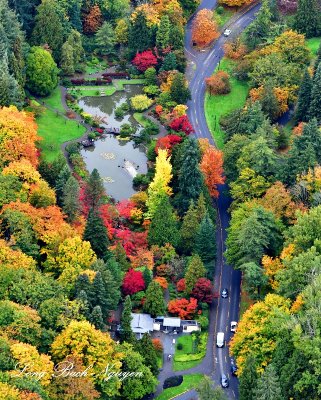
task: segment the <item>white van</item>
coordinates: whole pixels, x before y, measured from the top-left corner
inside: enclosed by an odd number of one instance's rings
[[[224,347],[225,342],[224,337],[224,332],[218,332],[217,335],[216,346],[219,347]]]

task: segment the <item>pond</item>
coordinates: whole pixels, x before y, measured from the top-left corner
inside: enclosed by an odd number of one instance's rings
[[[136,192],[133,188],[132,183],[133,177],[138,173],[147,173],[147,158],[143,146],[136,147],[133,141],[121,140],[112,135],[107,135],[105,138],[97,140],[94,147],[83,149],[81,152],[89,172],[96,168],[102,177],[107,194],[113,196],[117,201],[127,199]],[[129,123],[137,127],[137,132],[143,128],[134,120],[130,113],[126,114],[121,121],[115,118],[114,112],[116,108],[136,94],[142,93],[142,86],[134,85],[126,85],[125,91],[119,91],[111,96],[95,97],[87,97],[83,98],[79,101],[79,105],[88,113],[92,115],[97,115],[106,119],[105,123],[100,125],[119,128],[124,123]]]

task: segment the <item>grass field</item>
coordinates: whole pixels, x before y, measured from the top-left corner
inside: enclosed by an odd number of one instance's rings
[[[51,94],[50,96],[43,98],[43,101],[51,107],[56,109],[62,112],[64,112],[64,109],[61,100],[61,92],[59,87],[57,87]]]
[[[219,14],[220,19],[219,28],[220,28],[225,25],[228,21],[236,12],[237,11],[232,8],[224,7],[223,6],[223,10],[221,14]]]
[[[197,387],[204,376],[205,375],[199,374],[192,374],[188,375],[184,375],[182,384],[176,387],[166,389],[155,399],[158,400],[169,400],[176,396],[185,392],[186,391],[193,389]]]
[[[176,346],[175,355],[173,361],[173,370],[176,371],[180,371],[189,369],[194,367],[200,364],[203,360],[203,358],[197,359],[199,360],[181,361],[177,361],[175,360],[175,356],[180,355],[185,355],[194,353],[193,343],[193,339],[192,335],[185,335],[178,338]],[[182,350],[177,349],[177,344],[179,344],[180,342],[183,346]]]
[[[206,93],[205,98],[205,104],[204,104],[206,120],[209,128],[214,138],[216,144],[221,150],[224,146],[224,133],[221,129],[219,123],[221,117],[234,110],[243,106],[248,95],[249,87],[247,82],[243,82],[238,80],[232,76],[232,69],[236,62],[223,58],[218,69],[228,72],[230,75],[231,92],[226,95],[214,95],[212,96]]]
[[[319,48],[321,41],[321,37],[316,37],[318,38],[311,38],[306,40],[307,45],[311,52],[313,56],[316,56],[318,48]]]
[[[64,142],[76,139],[80,137],[85,133],[86,129],[81,124],[78,128],[78,123],[72,120],[68,120],[48,109],[46,109],[44,113],[39,117],[37,118],[38,130],[38,134],[44,139],[38,144],[42,151],[42,156],[48,161],[52,161],[61,153],[61,146]]]

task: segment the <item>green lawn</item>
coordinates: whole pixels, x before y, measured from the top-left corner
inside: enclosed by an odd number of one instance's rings
[[[232,76],[232,70],[235,63],[234,61],[223,58],[220,64],[219,69],[226,71],[230,74],[231,93],[224,95],[216,95],[212,96],[206,93],[205,98],[205,114],[207,123],[210,130],[219,149],[224,148],[224,133],[221,129],[219,123],[221,117],[234,110],[243,106],[248,95],[249,90],[249,86],[247,82],[240,81]]]
[[[176,358],[178,356],[183,356],[185,355],[188,360],[188,354],[198,354],[198,352],[195,353],[195,349],[193,347],[193,339],[192,335],[186,335],[179,337],[177,341],[175,353],[173,360],[173,370],[176,371],[180,371],[189,369],[194,367],[198,365],[202,362],[203,358],[201,355],[200,357],[202,357],[196,360],[191,360],[177,361]],[[182,350],[177,349],[177,346],[180,342],[183,346]]]
[[[143,115],[143,113],[135,112],[133,115],[134,119],[141,125],[145,128],[149,127],[152,122],[151,120]]]
[[[51,94],[50,96],[43,98],[43,101],[51,107],[58,110],[62,112],[64,112],[64,109],[61,100],[61,92],[59,87],[57,87]]]
[[[219,13],[220,20],[219,27],[220,28],[226,24],[232,16],[236,13],[236,9],[227,7],[223,7],[223,11],[220,15]]]
[[[315,38],[311,38],[306,40],[307,45],[311,52],[313,56],[316,56],[318,48],[319,48],[321,41],[321,37],[317,37]]]
[[[38,134],[44,139],[38,144],[42,151],[42,156],[48,161],[52,161],[61,153],[61,146],[64,142],[76,139],[82,136],[86,130],[83,126],[79,125],[79,128],[77,122],[72,120],[68,120],[48,109],[46,109],[44,113],[39,117],[37,118],[38,130]]]
[[[186,391],[193,389],[197,387],[204,376],[203,374],[189,374],[191,375],[186,375],[183,377],[183,381],[181,385],[171,388],[166,389],[155,399],[158,400],[169,400],[176,396],[180,395]]]

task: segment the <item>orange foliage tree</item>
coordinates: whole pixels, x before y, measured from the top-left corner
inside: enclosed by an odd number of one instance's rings
[[[168,285],[168,283],[166,279],[167,278],[161,277],[157,277],[153,280],[156,282],[160,285],[163,290],[167,289]]]
[[[137,249],[137,253],[134,255],[129,255],[129,258],[131,262],[132,268],[136,268],[143,267],[150,269],[148,270],[153,270],[154,264],[153,252],[149,250],[145,249],[139,249],[141,248]]]
[[[288,111],[288,104],[290,97],[290,92],[293,88],[286,88],[274,87],[273,90],[274,95],[278,103],[278,108],[277,115],[275,116],[279,116]],[[264,95],[264,86],[258,86],[260,87],[251,89],[249,94],[252,101],[252,102],[256,101],[261,100]]]
[[[241,42],[239,38],[237,40],[233,42],[229,42],[224,44],[224,51],[225,57],[235,60],[242,58],[247,52],[247,47]]]
[[[224,94],[225,94],[229,93],[231,89],[229,81],[229,75],[227,72],[223,71],[219,71],[215,73],[210,77],[205,79],[207,89],[211,95]]]
[[[224,4],[228,6],[229,7],[238,7],[246,5],[251,3],[254,0],[220,0],[219,2],[220,4]]]
[[[28,160],[33,166],[37,166],[38,162],[38,152],[36,148],[35,142],[41,139],[37,134],[37,127],[32,114],[24,111],[20,111],[14,106],[9,107],[4,107],[0,109],[0,167],[3,167],[11,162],[19,160],[23,158]]]
[[[276,275],[279,271],[283,269],[283,266],[281,261],[279,257],[273,258],[266,255],[264,255],[262,259],[262,264],[265,274],[268,276],[269,280],[269,284],[271,285],[272,289],[277,289],[278,285],[278,283],[275,278]]]
[[[186,299],[187,298],[183,298],[181,299],[171,300],[168,304],[168,311],[173,314],[177,315],[182,319],[192,319],[197,309],[197,300],[194,298],[190,298],[190,300]]]
[[[200,165],[200,169],[203,174],[206,186],[208,187],[209,192],[211,196],[217,198],[219,194],[217,189],[217,185],[224,183],[225,179],[223,175],[223,157],[222,152],[216,149],[211,145],[204,153]]]
[[[83,29],[84,33],[88,34],[92,34],[96,33],[99,28],[102,24],[103,20],[102,19],[102,14],[100,9],[98,5],[94,5],[89,11],[89,13],[84,17],[83,24]]]
[[[204,47],[208,45],[215,39],[219,36],[218,28],[217,24],[213,19],[213,12],[207,9],[203,9],[198,12],[193,22],[192,31],[192,40],[195,45],[199,47]]]

